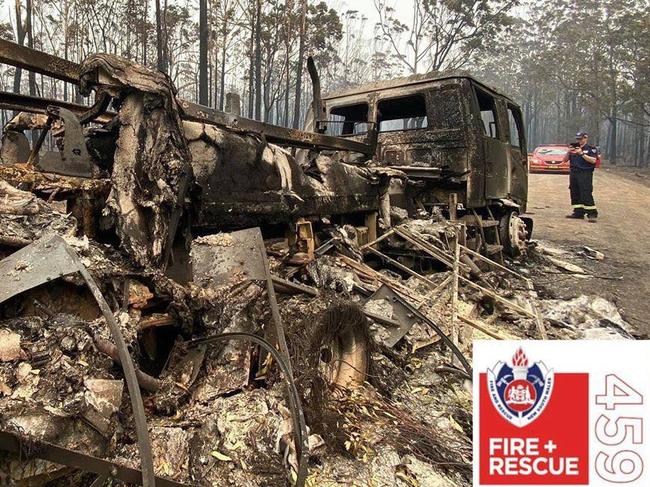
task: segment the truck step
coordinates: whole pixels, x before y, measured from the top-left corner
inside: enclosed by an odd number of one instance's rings
[[[500,224],[498,220],[478,219],[471,215],[466,215],[462,219],[467,226],[478,227],[488,228],[489,227],[496,227]]]

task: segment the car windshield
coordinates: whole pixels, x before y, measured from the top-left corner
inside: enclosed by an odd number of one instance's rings
[[[565,155],[568,149],[567,148],[549,147],[541,147],[536,150],[536,151],[538,155],[546,156],[555,155]]]

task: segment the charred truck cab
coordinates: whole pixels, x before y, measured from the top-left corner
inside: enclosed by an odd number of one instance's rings
[[[527,150],[521,109],[513,100],[466,74],[428,74],[374,83],[327,95],[322,98],[320,120],[308,119],[308,128],[328,134],[375,143],[374,164],[400,170],[408,176],[407,182],[394,180],[391,190],[391,204],[407,209],[411,215],[419,210],[440,207],[449,217],[464,220],[468,228],[468,238],[477,240],[473,243],[488,253],[497,253],[503,247],[512,254],[520,253],[532,229],[532,220],[520,217],[526,211],[527,189]]]

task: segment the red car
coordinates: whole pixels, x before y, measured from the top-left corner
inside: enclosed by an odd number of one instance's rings
[[[564,144],[558,144],[556,145],[542,145],[537,147],[529,157],[529,171],[532,173],[540,172],[569,173],[570,166],[568,161],[564,162],[564,158],[568,152],[569,146]]]

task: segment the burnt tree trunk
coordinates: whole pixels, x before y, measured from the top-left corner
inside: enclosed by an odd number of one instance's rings
[[[155,6],[156,8],[156,27],[157,61],[157,67],[159,71],[166,73],[167,71],[167,62],[166,55],[164,47],[163,28],[162,23],[163,22],[161,9],[161,5],[160,0],[156,0]]]
[[[302,92],[302,78],[304,66],[305,45],[306,25],[306,16],[307,4],[306,0],[301,0],[301,14],[300,21],[299,44],[298,61],[296,71],[296,92],[292,128],[299,128],[300,122],[301,96]]]
[[[21,4],[21,0],[15,0],[16,28],[16,40],[19,45],[23,45],[25,38],[25,32],[24,25],[22,21]],[[22,70],[20,67],[16,67],[14,77],[13,89],[15,93],[20,93],[21,89],[21,82]]]
[[[282,125],[289,127],[289,114],[290,82],[291,78],[290,73],[290,66],[289,53],[287,53],[285,62],[286,64],[285,68],[286,74],[285,84],[284,99],[283,115],[282,120]]]
[[[208,85],[208,29],[207,6],[207,0],[200,0],[199,3],[199,104],[207,106],[209,102]]]
[[[250,31],[251,33],[249,43],[249,65],[248,94],[249,92],[248,101],[248,112],[247,114],[248,118],[253,118],[254,100],[254,54],[255,28],[255,19],[253,11],[253,3],[257,0],[251,0],[250,6],[251,8],[250,13]]]
[[[293,24],[292,21],[292,17],[294,8],[294,4],[293,0],[287,0],[287,6],[286,29],[284,42],[285,46],[285,80],[284,103],[282,119],[282,125],[288,127],[290,122],[289,119],[289,108],[290,86],[291,77],[290,66],[291,44],[292,37],[291,36]]]
[[[219,84],[217,83],[220,61],[219,57],[220,55],[220,51],[217,45],[217,37],[216,32],[213,32],[213,38],[214,56],[213,58],[214,68],[213,72],[214,84],[211,84],[212,89],[213,107],[217,109],[217,102],[219,94]]]
[[[261,0],[256,0],[255,19],[255,120],[261,120],[262,97],[261,52],[261,19],[262,7]]]
[[[147,38],[147,30],[148,10],[148,6],[149,2],[144,2],[144,6],[142,24],[142,29],[141,36],[142,34],[143,64],[145,66],[147,66],[147,45],[148,47]]]
[[[224,109],[225,92],[225,79],[226,61],[227,53],[226,42],[226,38],[225,27],[224,30],[223,44],[221,50],[221,57],[220,80],[220,86],[219,109],[222,110]]]
[[[609,162],[614,166],[617,162],[617,140],[618,136],[617,132],[618,126],[617,116],[617,111],[613,108],[611,113],[613,114],[610,118],[610,136],[608,145],[609,151]]]

